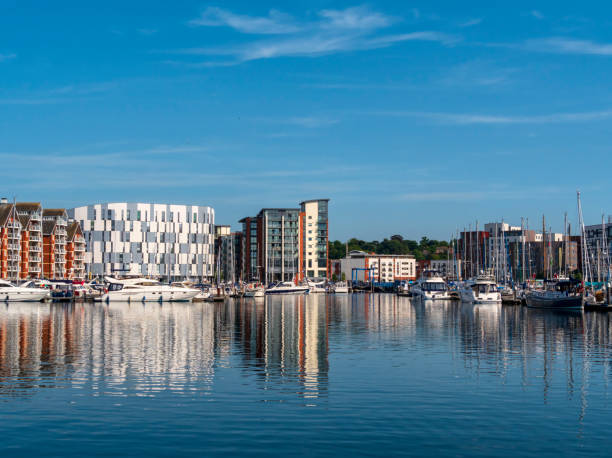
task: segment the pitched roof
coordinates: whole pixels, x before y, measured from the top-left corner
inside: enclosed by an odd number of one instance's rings
[[[38,202],[19,202],[15,204],[18,211],[32,211],[37,210],[42,208],[40,203]]]
[[[67,230],[67,238],[68,242],[73,240],[75,235],[83,235],[82,232],[80,225],[81,224],[76,221],[72,221],[74,222],[69,223]]]
[[[53,235],[54,229],[56,225],[56,221],[54,220],[50,220],[52,221],[43,221],[42,225],[43,229],[43,235]]]
[[[44,209],[43,212],[43,216],[57,216],[59,217],[66,216],[66,210],[62,208],[63,209]]]
[[[17,215],[17,217],[21,224],[23,229],[27,228],[28,225],[31,218],[31,216],[27,215]]]
[[[11,213],[12,207],[13,209],[13,204],[0,204],[0,226],[4,226],[6,223]]]

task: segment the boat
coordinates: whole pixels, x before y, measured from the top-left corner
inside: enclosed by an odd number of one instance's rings
[[[306,282],[309,288],[309,293],[314,294],[322,293],[326,293],[326,286],[325,288],[326,279],[316,279],[312,278],[314,279],[306,279]]]
[[[413,297],[419,298],[423,300],[449,300],[451,297],[447,283],[445,281],[437,271],[429,270],[424,271],[422,276],[411,289]]]
[[[497,284],[491,276],[481,275],[474,279],[464,282],[458,289],[461,301],[467,303],[481,304],[486,303],[502,303],[502,297]]]
[[[119,279],[110,277],[105,277],[107,285],[105,294],[100,298],[104,302],[126,301],[149,302],[186,301],[191,300],[200,293],[199,289],[160,284],[157,280],[140,277],[123,279]]]
[[[274,294],[307,294],[311,288],[307,285],[295,285],[294,282],[288,281],[273,283],[269,287],[265,289],[265,294],[269,295]]]
[[[53,302],[72,302],[75,298],[75,290],[73,285],[71,281],[65,281],[55,280],[50,283],[51,293],[51,298]]]
[[[545,289],[527,291],[525,299],[527,306],[533,308],[540,308],[562,310],[571,310],[582,309],[584,301],[577,282],[566,280],[561,281],[550,281],[545,283]]]
[[[408,297],[412,297],[411,287],[408,281],[403,281],[398,287],[396,292],[398,296]]]
[[[191,282],[187,281],[183,281],[181,282],[175,282],[171,283],[171,286],[179,288],[190,289],[195,289],[199,291],[191,300],[195,302],[200,302],[205,300],[210,297],[210,293],[207,288],[200,287],[202,285],[196,285]]]
[[[340,281],[342,282],[338,282],[333,285],[333,293],[336,294],[348,294],[349,290],[348,283],[344,281]]]
[[[247,286],[244,293],[244,297],[264,297],[265,295],[265,289],[262,285],[256,284],[252,285],[247,285]]]
[[[50,291],[47,289],[29,286],[16,286],[5,280],[0,280],[0,301],[9,302],[38,302],[50,297]]]

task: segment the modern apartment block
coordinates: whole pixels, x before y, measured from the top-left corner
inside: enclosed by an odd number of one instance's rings
[[[19,277],[22,279],[31,278],[41,278],[43,274],[42,264],[43,258],[43,235],[42,220],[43,212],[41,203],[31,202],[20,202],[15,205],[17,215],[21,225],[21,250],[20,273]]]
[[[43,244],[43,277],[53,279],[62,279],[66,278],[66,248],[68,217],[65,209],[44,209],[42,214]]]
[[[92,258],[86,262],[86,270],[93,276],[128,274],[153,276],[168,280],[184,279],[199,280],[212,280],[214,273],[214,224],[215,214],[213,208],[206,206],[175,205],[142,203],[104,203],[69,209],[70,216],[81,223],[88,253]]]
[[[318,200],[309,200],[301,203],[300,224],[302,240],[301,255],[301,260],[303,264],[305,273],[307,277],[327,278],[331,276],[330,266],[328,260],[329,247],[328,232],[329,228],[328,215],[328,205],[329,199],[322,199]]]
[[[320,277],[325,278],[330,276],[328,257],[328,199],[303,201],[298,208],[264,208],[254,217],[247,217],[240,220],[242,227],[242,271],[244,280],[258,280],[263,282],[280,281],[300,281],[307,277]]]

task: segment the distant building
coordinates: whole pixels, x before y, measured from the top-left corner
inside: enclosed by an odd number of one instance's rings
[[[425,270],[432,270],[438,272],[444,277],[450,279],[458,279],[458,276],[462,269],[462,263],[460,259],[455,261],[451,260],[423,260],[417,262],[417,277],[420,277]]]
[[[93,258],[86,264],[86,270],[90,275],[97,276],[120,274],[130,274],[152,276],[167,280],[186,279],[197,280],[214,278],[214,209],[206,206],[172,205],[143,203],[104,203],[69,209],[69,215],[81,223],[87,248]]]
[[[589,255],[589,261],[594,279],[600,281],[605,281],[608,267],[607,260],[612,255],[612,222],[608,217],[608,223],[585,226],[585,240]],[[605,245],[604,242],[604,234],[605,236]]]
[[[369,253],[356,250],[352,250],[346,258],[340,260],[340,270],[347,280],[352,280],[366,282],[392,283],[398,281],[416,280],[417,275],[416,261],[414,255],[389,255]]]
[[[329,199],[320,199],[301,202],[300,221],[300,228],[302,241],[300,259],[306,277],[326,278],[331,276],[328,259],[329,247],[328,233],[329,229],[328,212],[328,207]]]
[[[219,264],[221,271],[221,280],[228,282],[236,282],[243,279],[242,256],[242,232],[235,232],[219,237]]]

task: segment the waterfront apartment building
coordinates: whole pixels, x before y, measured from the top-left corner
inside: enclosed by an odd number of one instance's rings
[[[243,236],[241,232],[235,232],[220,236],[218,244],[218,253],[219,259],[218,263],[220,271],[221,280],[234,283],[243,278],[242,271],[243,273],[242,262],[243,258],[242,254],[243,242]]]
[[[349,252],[347,257],[340,260],[340,268],[341,274],[348,280],[365,282],[392,283],[402,281],[414,281],[417,277],[417,265],[414,255],[392,255],[369,253],[357,250]]]
[[[21,228],[14,205],[7,202],[6,199],[2,199],[0,206],[0,279],[17,280],[19,275]]]
[[[328,278],[330,274],[328,255],[328,199],[302,201],[299,208],[264,208],[254,217],[247,217],[240,220],[242,227],[242,271],[244,280],[258,280],[263,282],[280,281],[300,281],[307,277],[312,278]]]
[[[417,277],[420,277],[425,270],[431,270],[437,272],[445,278],[453,280],[459,279],[460,272],[462,271],[462,264],[461,260],[445,259],[447,260],[422,260],[417,262]]]
[[[44,209],[42,214],[43,252],[43,277],[51,279],[62,279],[66,278],[66,248],[68,217],[65,209]]]
[[[86,246],[85,241],[81,227],[79,223],[75,221],[71,221],[68,225],[67,231],[65,263],[65,278],[73,280],[81,281],[85,280],[85,258]]]
[[[20,272],[19,276],[21,279],[32,278],[41,278],[43,274],[42,264],[43,256],[42,204],[34,202],[20,202],[15,204],[18,219],[21,225],[21,229]]]
[[[212,280],[214,275],[214,257],[215,213],[213,208],[206,206],[176,205],[144,203],[123,203],[98,204],[69,209],[70,216],[81,223],[87,251],[92,258],[86,262],[86,271],[92,276],[116,275],[125,274],[152,276],[166,280],[188,279],[193,280]]]

